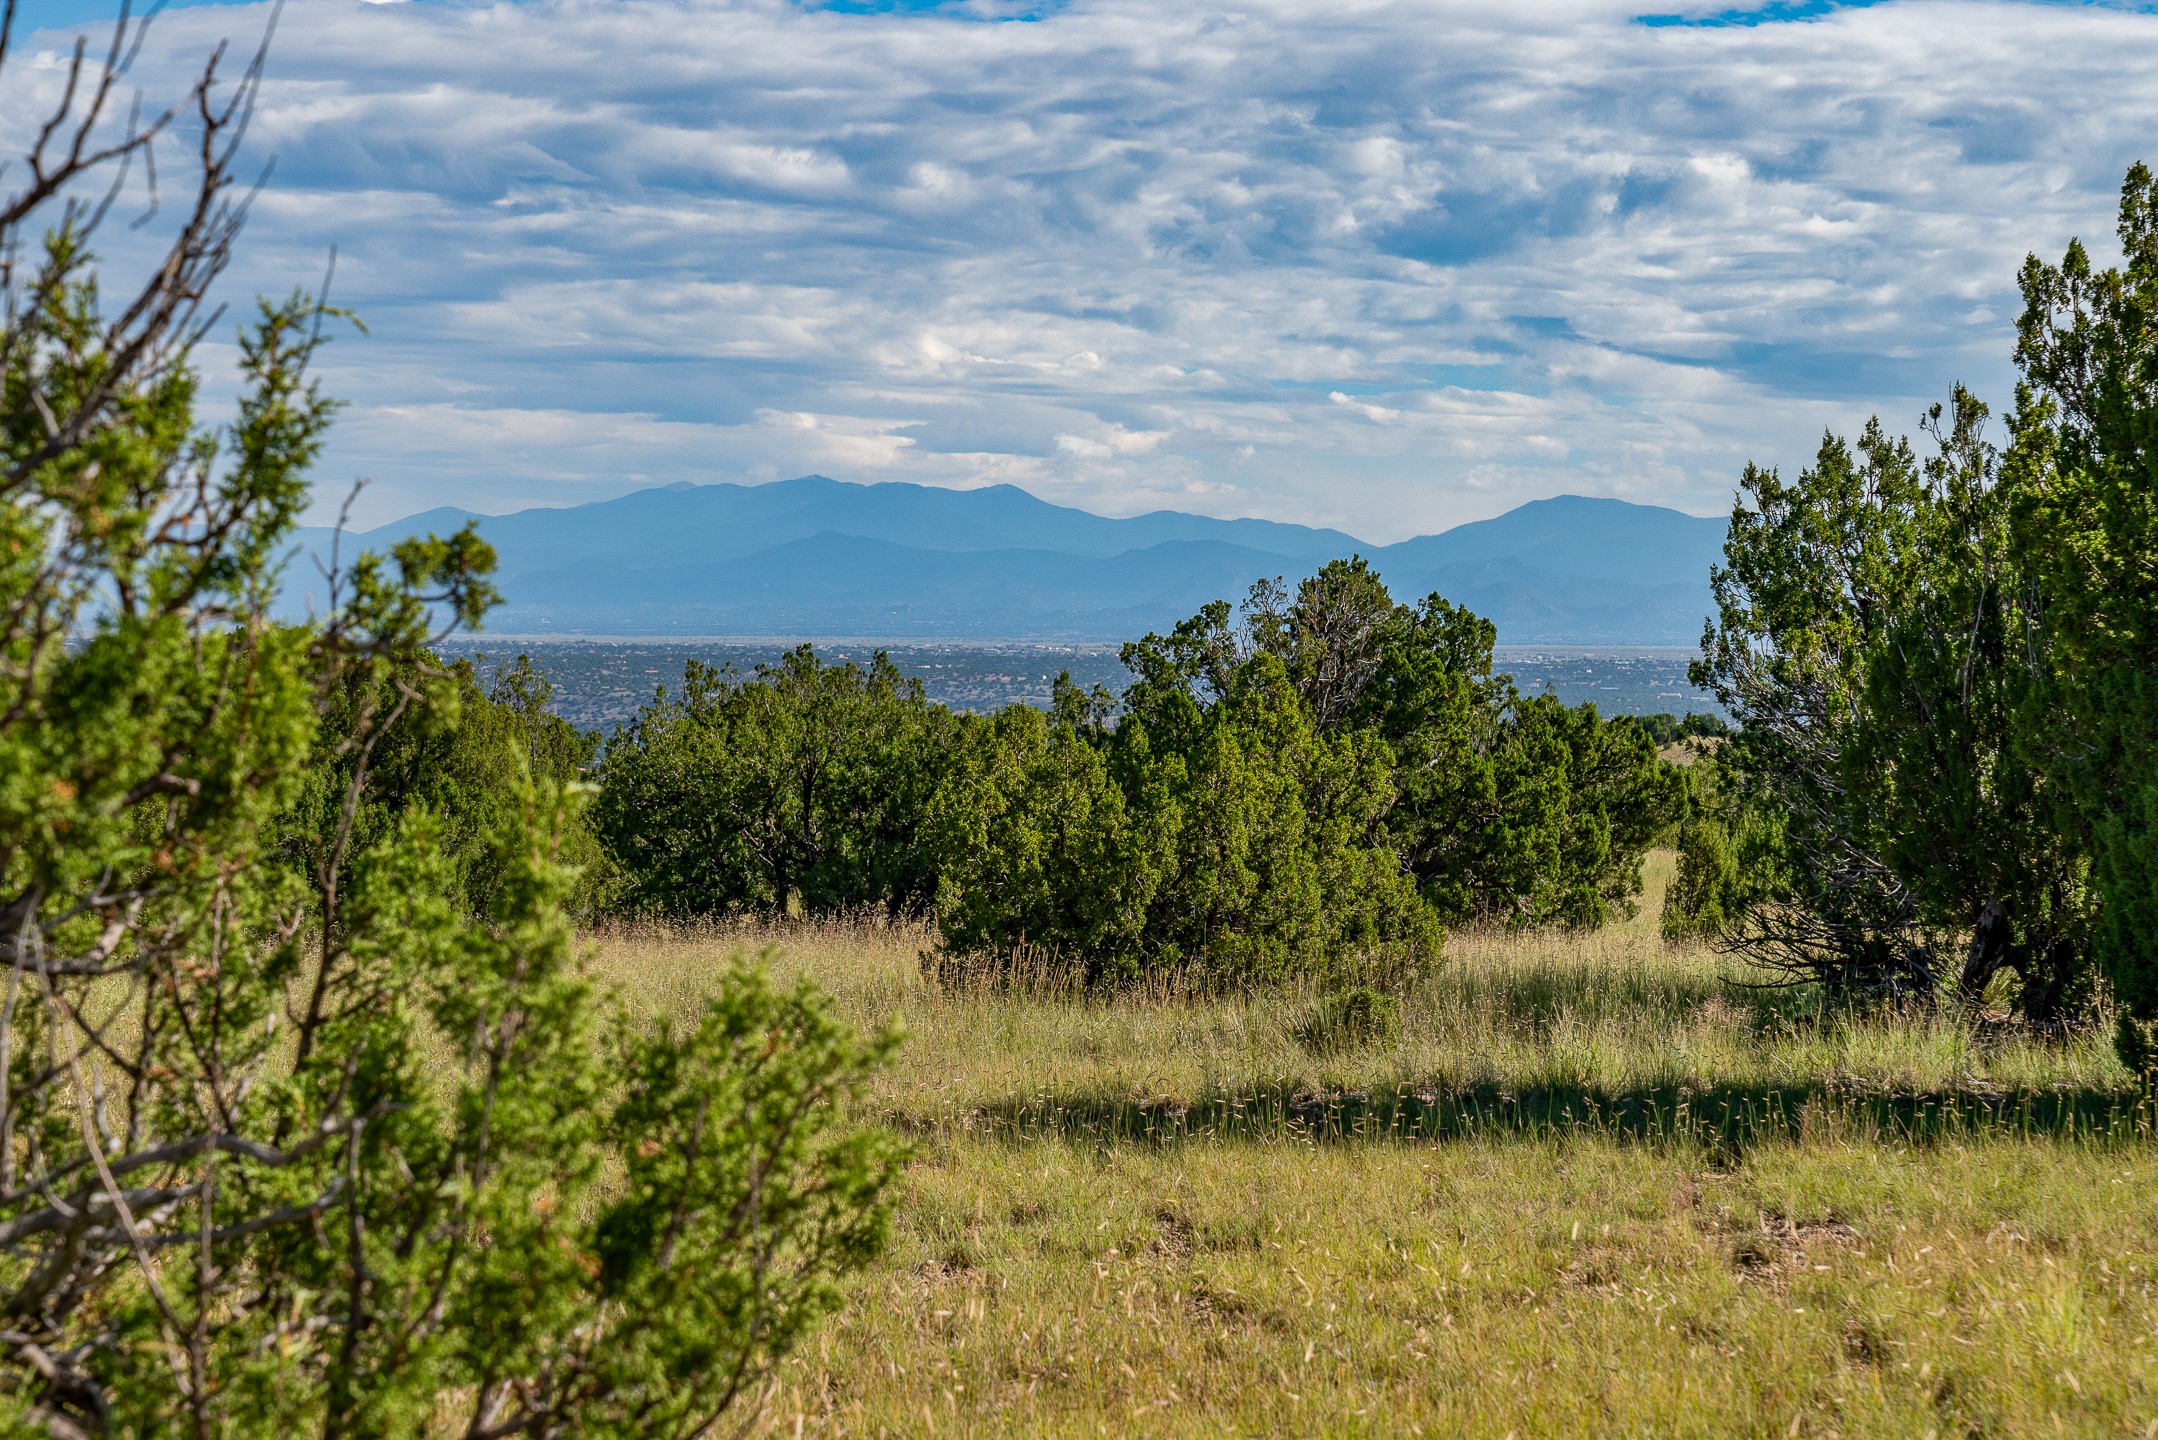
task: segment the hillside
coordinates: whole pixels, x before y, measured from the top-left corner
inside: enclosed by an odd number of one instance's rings
[[[475,520],[498,552],[504,603],[489,628],[506,633],[1116,640],[1168,625],[1212,599],[1238,597],[1258,577],[1299,577],[1338,555],[1365,554],[1404,599],[1436,591],[1493,619],[1505,643],[1680,645],[1697,640],[1708,605],[1707,569],[1720,552],[1725,522],[1627,502],[1569,496],[1533,502],[1499,517],[1389,546],[1370,546],[1343,532],[1248,519],[1226,520],[1168,511],[1115,519],[1049,503],[1009,485],[965,492],[898,483],[860,485],[814,476],[764,485],[665,486],[583,506],[480,517],[445,507],[345,539],[343,554]],[[322,587],[310,557],[328,554],[329,531],[303,531],[289,589],[296,608]]]

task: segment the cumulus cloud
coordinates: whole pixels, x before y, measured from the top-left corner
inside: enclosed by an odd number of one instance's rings
[[[2158,16],[2079,6],[1904,0],[1764,25],[1644,25],[1639,4],[1581,0],[1518,8],[1427,0],[1246,0],[1232,11],[1135,0],[1072,0],[1002,24],[993,5],[863,16],[775,0],[529,0],[521,5],[289,0],[254,138],[279,161],[230,284],[236,294],[313,282],[336,243],[339,289],[372,333],[334,346],[325,378],[353,402],[324,475],[373,474],[367,519],[448,502],[484,509],[594,499],[642,484],[802,473],[968,485],[1008,481],[1111,513],[1165,504],[1332,524],[1384,541],[1571,490],[1718,510],[1744,460],[1797,464],[1821,432],[1876,411],[1903,426],[1959,377],[2003,397],[2021,255],[2108,236],[2115,191],[2158,106]],[[208,6],[163,16],[140,72],[152,90],[218,36],[252,34],[263,6]],[[27,65],[0,98],[0,129],[18,136],[57,73]]]

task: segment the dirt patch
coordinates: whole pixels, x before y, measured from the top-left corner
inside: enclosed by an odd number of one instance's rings
[[[1149,1244],[1150,1251],[1159,1258],[1176,1262],[1187,1262],[1193,1253],[1195,1230],[1189,1221],[1172,1209],[1164,1208],[1155,1215],[1158,1232]]]
[[[1202,1282],[1194,1282],[1184,1296],[1185,1306],[1194,1319],[1203,1324],[1242,1322],[1251,1315],[1251,1305],[1233,1293],[1215,1289]]]
[[[1569,1261],[1558,1273],[1560,1283],[1569,1287],[1589,1291],[1620,1292],[1625,1289],[1625,1270],[1617,1255],[1591,1252]]]
[[[1741,1236],[1733,1246],[1731,1265],[1743,1277],[1780,1285],[1816,1262],[1814,1257],[1824,1251],[1859,1248],[1864,1243],[1853,1227],[1831,1220],[1799,1222],[1783,1216],[1763,1216],[1754,1232]]]
[[[914,1274],[919,1281],[930,1287],[966,1286],[979,1274],[974,1256],[964,1245],[953,1245],[938,1257],[925,1261],[916,1268]]]

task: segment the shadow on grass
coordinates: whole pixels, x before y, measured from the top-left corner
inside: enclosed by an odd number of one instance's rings
[[[1611,1138],[1648,1143],[1688,1142],[1735,1154],[1764,1141],[1812,1138],[1924,1143],[1997,1135],[2128,1143],[2158,1136],[2158,1108],[2151,1093],[2131,1087],[1900,1092],[1825,1085],[1776,1088],[1671,1086],[1617,1092],[1588,1087],[1508,1088],[1493,1085],[1322,1092],[1263,1086],[1196,1099],[1049,1094],[937,1116],[897,1116],[900,1127],[923,1133],[955,1127],[965,1133],[1016,1140],[1051,1139],[1167,1145],[1196,1140],[1288,1140],[1316,1143],[1424,1142],[1506,1138],[1540,1139]]]
[[[1607,1019],[1682,1022],[1712,1007],[1724,1007],[1753,1032],[1792,1031],[1825,1022],[1829,1013],[1810,989],[1752,987],[1719,974],[1676,974],[1645,969],[1608,971],[1552,965],[1527,966],[1499,975],[1443,970],[1427,981],[1418,998],[1426,1009],[1471,1013],[1526,1037],[1542,1036],[1562,1022],[1593,1023]]]
[[[1584,965],[1558,957],[1507,963],[1502,967],[1447,963],[1413,980],[1382,972],[1338,976],[1335,983],[1246,984],[1201,973],[1175,972],[1093,983],[1054,956],[978,957],[923,950],[921,971],[942,997],[1106,1009],[1210,1005],[1227,998],[1283,994],[1313,998],[1353,983],[1392,993],[1417,1012],[1469,1014],[1528,1039],[1543,1036],[1562,1024],[1594,1024],[1602,1021],[1682,1023],[1714,1008],[1755,1032],[1791,1033],[1866,1012],[1827,1007],[1814,987],[1761,986],[1715,970],[1677,971],[1650,966]]]

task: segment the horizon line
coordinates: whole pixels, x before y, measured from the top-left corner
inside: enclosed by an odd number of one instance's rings
[[[1257,515],[1222,516],[1164,507],[1115,516],[1047,498],[1013,481],[999,481],[982,485],[942,484],[916,480],[846,480],[813,471],[783,479],[755,480],[676,481],[639,487],[602,499],[563,504],[533,503],[506,511],[479,511],[448,502],[419,510],[361,529],[344,530],[350,534],[365,534],[446,509],[479,519],[500,518],[537,511],[562,512],[611,504],[642,494],[724,488],[747,490],[814,480],[862,489],[890,486],[962,494],[1012,489],[1046,506],[1104,520],[1127,521],[1162,515],[1174,515],[1229,524],[1251,522],[1314,532],[1332,532],[1378,549],[1443,535],[1470,525],[1488,523],[1532,506],[1562,500],[1609,502],[1634,508],[1663,510],[1697,520],[1727,519],[1727,512],[1704,516],[1669,504],[1566,491],[1525,500],[1497,514],[1386,542],[1374,542],[1337,526],[1275,519]],[[328,531],[342,528],[334,524],[304,524],[300,528]]]

